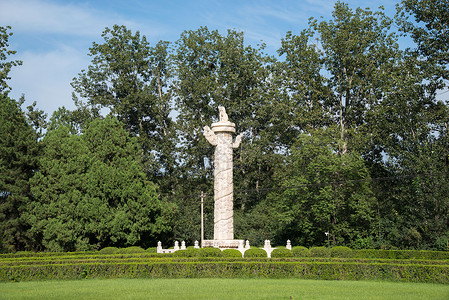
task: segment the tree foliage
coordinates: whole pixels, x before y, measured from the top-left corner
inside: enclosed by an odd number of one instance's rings
[[[433,70],[433,77],[441,77],[447,80],[449,79],[449,71],[447,68],[449,61],[449,1],[445,0],[403,0],[398,7],[398,22],[402,31],[406,34],[409,34],[417,44],[417,52],[429,62],[439,67],[438,71]]]
[[[8,56],[15,54],[16,52],[9,49],[8,39],[13,34],[7,31],[11,29],[8,25],[7,27],[0,27],[0,251],[14,251],[27,249],[32,246],[26,234],[27,227],[22,217],[23,213],[31,195],[28,181],[35,171],[37,167],[37,161],[39,154],[39,145],[37,141],[37,136],[20,107],[24,100],[18,102],[12,99],[8,96],[10,89],[7,82],[11,68],[22,63],[19,61],[8,61]]]
[[[139,32],[134,33],[124,26],[115,25],[112,29],[106,28],[102,35],[104,43],[100,44],[96,43],[90,48],[91,64],[73,80],[72,85],[75,91],[81,98],[74,95],[74,99],[78,106],[78,110],[74,114],[73,118],[79,123],[99,116],[102,109],[110,110],[110,115],[116,116],[123,123],[130,134],[137,137],[145,153],[144,162],[153,180],[162,173],[172,172],[174,161],[171,152],[173,148],[171,126],[172,121],[169,115],[171,113],[170,94],[167,90],[167,83],[171,76],[168,61],[168,43],[161,41],[151,48],[145,36],[141,36]],[[87,100],[85,104],[82,99]]]
[[[278,226],[272,236],[280,242],[290,238],[294,244],[307,246],[320,245],[325,241],[324,232],[329,232],[333,244],[340,245],[345,245],[370,236],[374,218],[375,199],[371,187],[369,172],[362,158],[354,152],[343,155],[338,154],[338,130],[319,130],[309,134],[301,135],[292,148],[292,154],[277,172],[279,188],[268,196],[269,208]]]
[[[14,251],[27,249],[31,247],[30,241],[26,235],[27,226],[23,218],[23,214],[26,210],[26,206],[32,195],[30,192],[29,180],[33,175],[37,168],[37,163],[40,148],[37,139],[37,135],[28,123],[26,118],[20,107],[21,104],[0,93],[0,233],[0,250]]]
[[[109,246],[154,245],[156,240],[178,239],[190,243],[200,238],[200,194],[205,193],[206,238],[213,238],[213,148],[203,136],[203,127],[217,121],[217,106],[222,104],[244,140],[234,151],[234,221],[236,238],[250,240],[252,244],[262,244],[266,238],[283,245],[288,238],[295,244],[320,247],[327,241],[323,233],[329,231],[333,244],[355,247],[443,249],[449,238],[448,129],[449,107],[439,96],[447,81],[447,1],[402,0],[394,20],[386,15],[383,9],[351,9],[347,3],[337,2],[329,19],[310,19],[308,27],[296,34],[287,32],[276,57],[266,55],[264,45],[248,45],[244,33],[233,30],[224,33],[204,27],[184,31],[175,43],[159,42],[151,46],[145,36],[118,25],[104,29],[102,43],[94,43],[90,49],[91,64],[73,79],[75,110],[58,109],[46,124],[46,115],[32,104],[24,114],[19,107],[24,102],[8,99],[8,71],[20,62],[7,60],[15,52],[8,49],[9,27],[0,27],[1,138],[0,169],[0,225],[3,231],[3,250],[37,249],[58,250],[81,250]],[[410,35],[416,45],[402,50],[399,41],[401,35]],[[39,158],[40,144],[45,151]]]
[[[72,135],[67,127],[61,126],[47,134],[44,140],[45,148],[39,170],[31,180],[32,190],[35,200],[29,205],[27,216],[33,237],[42,243],[43,248],[50,251],[70,251],[102,248],[108,246],[121,246],[140,245],[146,247],[156,243],[156,237],[162,235],[170,229],[170,207],[158,199],[155,185],[147,181],[140,162],[141,149],[135,138],[131,138],[115,118],[107,117],[106,119],[93,121],[82,135]]]
[[[8,56],[16,54],[16,50],[9,50],[9,37],[12,36],[12,33],[7,31],[11,30],[11,27],[9,26],[4,27],[0,26],[0,93],[7,95],[10,91],[10,87],[8,85],[6,81],[10,79],[9,74],[12,67],[17,66],[22,64],[22,62],[18,60],[12,61],[8,61]]]

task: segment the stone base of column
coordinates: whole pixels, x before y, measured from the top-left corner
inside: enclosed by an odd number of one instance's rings
[[[243,248],[244,246],[244,240],[204,240],[202,243],[202,247],[213,247],[223,249],[236,249]]]

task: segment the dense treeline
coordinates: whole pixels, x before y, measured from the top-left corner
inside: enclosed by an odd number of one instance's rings
[[[184,240],[189,243],[200,239],[200,193],[205,192],[206,238],[212,238],[213,218],[213,149],[202,136],[202,128],[217,120],[217,105],[223,105],[243,137],[242,146],[234,151],[235,213],[235,236],[256,245],[269,238],[275,244],[284,244],[288,238],[295,245],[320,246],[328,242],[324,232],[329,232],[331,245],[343,245],[355,248],[398,248],[446,250],[449,237],[449,141],[448,132],[449,106],[437,96],[447,91],[449,48],[449,1],[403,0],[394,19],[386,16],[382,10],[350,9],[346,3],[336,2],[331,20],[310,20],[309,27],[298,33],[287,32],[276,57],[266,54],[263,46],[246,45],[243,33],[230,30],[224,35],[205,27],[183,32],[176,42],[160,42],[151,46],[144,36],[117,25],[104,30],[102,43],[94,43],[90,49],[91,63],[72,80],[76,110],[70,111],[62,107],[47,121],[44,113],[30,105],[25,113],[20,107],[24,99],[17,101],[9,98],[8,71],[20,62],[7,60],[15,52],[8,49],[9,27],[1,27],[0,52],[0,118],[0,247],[2,251],[34,250],[71,251],[138,245],[148,247],[157,241]],[[404,50],[398,43],[402,35],[410,36],[416,44]]]

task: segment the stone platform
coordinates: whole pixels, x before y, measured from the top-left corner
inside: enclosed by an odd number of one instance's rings
[[[204,240],[202,243],[202,247],[213,247],[223,249],[243,249],[245,244],[244,240]]]

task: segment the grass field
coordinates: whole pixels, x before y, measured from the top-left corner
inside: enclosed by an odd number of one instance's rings
[[[333,281],[282,279],[135,279],[95,279],[93,280],[63,281],[38,281],[11,283],[0,283],[0,299],[93,299],[97,300],[106,299],[218,299],[371,299],[408,299],[449,299],[449,285],[437,284],[360,281]]]

